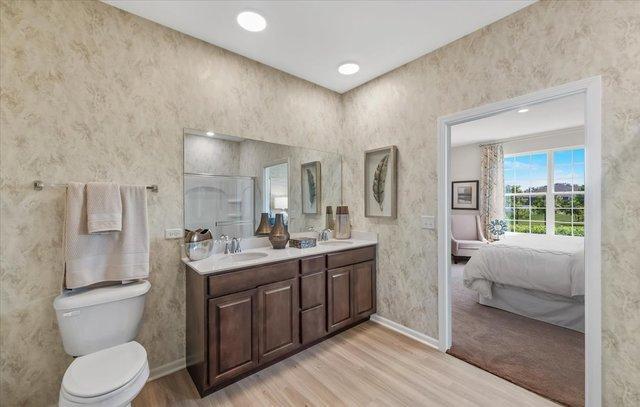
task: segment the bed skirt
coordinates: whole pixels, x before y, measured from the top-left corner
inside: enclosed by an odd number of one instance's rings
[[[479,295],[477,300],[480,304],[497,308],[530,318],[556,325],[584,333],[584,296],[571,297],[571,298],[529,289],[494,283],[492,287],[492,294],[493,298],[489,299]]]

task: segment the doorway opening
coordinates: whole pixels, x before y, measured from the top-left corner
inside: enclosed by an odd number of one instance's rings
[[[596,77],[439,118],[439,349],[557,401],[571,405],[599,406],[601,402],[600,317],[600,78]]]
[[[287,215],[289,204],[289,161],[285,159],[270,163],[263,166],[263,186],[264,194],[262,206],[264,212],[268,214],[270,226],[275,223],[275,214],[282,213],[285,219],[285,223],[288,223]]]

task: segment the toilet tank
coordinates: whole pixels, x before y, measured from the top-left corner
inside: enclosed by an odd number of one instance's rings
[[[103,349],[131,341],[136,337],[143,313],[145,297],[150,288],[150,284],[147,280],[138,282],[95,288],[70,290],[56,297],[53,303],[57,318],[65,352],[73,356],[82,356]]]

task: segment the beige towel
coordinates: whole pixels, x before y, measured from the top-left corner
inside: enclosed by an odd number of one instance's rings
[[[122,230],[122,202],[120,190],[118,184],[110,182],[89,182],[86,187],[87,203],[86,207],[87,211],[87,225],[89,234],[120,231]]]
[[[65,288],[77,288],[105,281],[120,281],[147,278],[149,273],[149,246],[146,193],[146,186],[120,186],[122,205],[122,232],[92,235],[88,234],[85,185],[80,183],[69,183],[67,192],[64,244],[65,248]]]

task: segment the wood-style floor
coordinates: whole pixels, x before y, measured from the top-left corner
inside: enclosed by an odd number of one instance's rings
[[[554,406],[552,402],[473,366],[372,322],[366,322],[227,387],[201,400],[185,369],[148,383],[134,401],[134,407],[187,406],[376,406],[384,405],[397,406]]]

